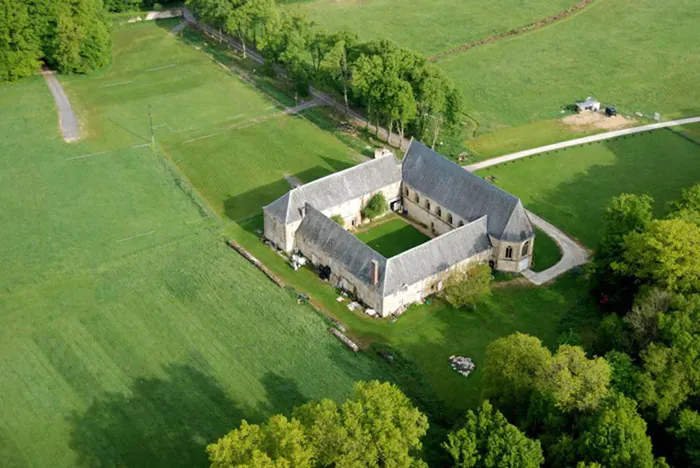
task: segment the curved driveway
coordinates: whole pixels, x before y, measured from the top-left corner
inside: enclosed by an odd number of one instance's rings
[[[474,171],[499,164],[551,151],[619,137],[663,128],[695,123],[700,123],[700,116],[696,117],[675,120],[603,133],[535,148],[501,156],[483,161],[463,167],[467,170]]]
[[[589,253],[582,247],[570,238],[562,231],[553,225],[539,217],[533,213],[528,211],[527,213],[532,223],[552,238],[559,247],[562,257],[559,262],[550,268],[541,272],[535,272],[529,269],[523,272],[523,276],[536,285],[541,285],[550,281],[556,278],[562,274],[575,267],[587,263],[589,259]]]

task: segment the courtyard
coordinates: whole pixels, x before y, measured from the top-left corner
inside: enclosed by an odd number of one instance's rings
[[[429,241],[430,237],[415,227],[413,224],[396,214],[391,213],[365,226],[364,226],[355,233],[357,237],[383,256],[389,258]]]

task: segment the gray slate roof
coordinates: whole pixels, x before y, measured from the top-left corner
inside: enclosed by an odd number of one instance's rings
[[[477,220],[444,234],[416,247],[391,258],[387,262],[383,288],[383,296],[388,296],[400,290],[403,285],[410,285],[442,271],[492,247],[487,232],[487,217],[483,217]]]
[[[488,217],[488,233],[501,240],[519,242],[533,237],[534,233],[531,224],[519,199],[473,174],[417,141],[413,140],[404,158],[402,166],[402,175],[403,181],[448,210],[469,222],[476,220],[484,216]]]
[[[305,206],[306,214],[296,233],[297,236],[302,235],[306,243],[313,246],[317,250],[333,258],[342,265],[353,275],[367,285],[372,285],[372,259],[379,263],[379,275],[380,283],[376,286],[380,288],[385,275],[387,259],[308,203]]]
[[[393,157],[384,157],[379,159],[368,161],[301,186],[290,191],[264,208],[264,210],[286,225],[301,219],[300,209],[307,203],[311,204],[318,210],[322,211],[378,190],[401,180],[401,168]]]
[[[399,291],[404,284],[410,285],[442,271],[477,254],[488,250],[491,246],[486,230],[487,218],[485,217],[449,232],[389,259],[384,257],[311,205],[305,204],[306,214],[296,233],[318,252],[333,258],[354,276],[368,286],[372,287],[372,260],[377,261],[379,268],[379,284],[376,286],[384,297]]]

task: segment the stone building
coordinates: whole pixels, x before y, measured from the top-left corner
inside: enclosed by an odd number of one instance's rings
[[[360,300],[383,316],[398,312],[408,305],[441,290],[443,283],[454,270],[465,268],[474,263],[489,262],[497,271],[520,272],[530,267],[534,243],[534,231],[519,199],[463,169],[419,142],[412,141],[402,162],[398,164],[393,156],[382,157],[334,174],[294,189],[264,208],[265,237],[286,253],[299,251],[315,265],[329,267],[331,284],[353,293]],[[347,231],[361,222],[360,212],[377,192],[382,192],[393,210],[401,212],[430,231],[435,237],[426,243],[387,259]],[[337,216],[343,218],[343,227],[330,218]]]

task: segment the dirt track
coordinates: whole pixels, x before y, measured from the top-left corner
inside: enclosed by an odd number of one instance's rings
[[[55,100],[59,116],[59,121],[64,141],[69,142],[73,142],[80,139],[80,134],[79,123],[68,98],[59,82],[55,76],[55,72],[46,70],[41,72]]]

